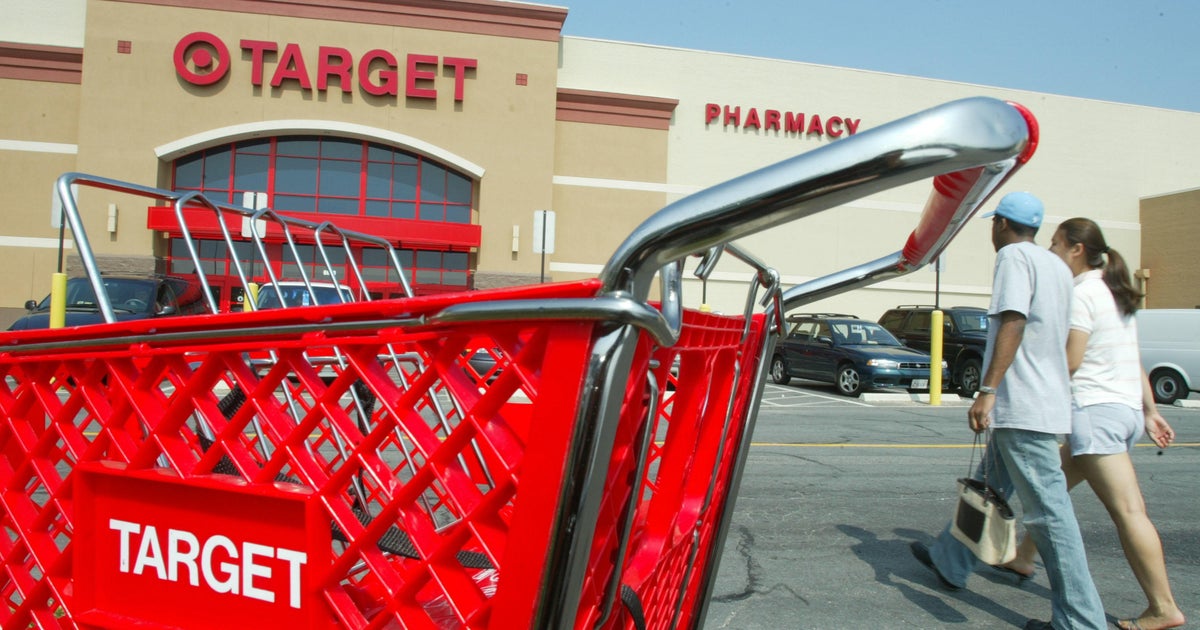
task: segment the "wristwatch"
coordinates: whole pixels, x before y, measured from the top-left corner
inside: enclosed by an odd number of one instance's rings
[[[997,389],[993,387],[982,385],[980,385],[977,390],[979,394],[989,394],[994,395],[997,393]]]

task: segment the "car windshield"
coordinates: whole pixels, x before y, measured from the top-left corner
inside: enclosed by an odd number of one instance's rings
[[[257,309],[262,310],[280,308],[279,292],[283,294],[284,304],[290,307],[314,305],[313,296],[303,284],[289,285],[280,284],[278,293],[274,285],[263,285],[259,291]],[[312,288],[316,298],[315,304],[323,305],[336,304],[353,301],[346,286],[341,288],[343,297],[339,300],[338,293],[338,288],[331,285],[321,285],[313,284]]]
[[[154,303],[154,295],[155,283],[151,280],[146,280],[119,278],[104,278],[103,283],[113,310],[135,312],[147,312]],[[72,278],[68,280],[65,303],[68,310],[81,311],[99,311],[96,296],[88,278]],[[36,308],[40,311],[49,311],[51,297],[47,296]]]
[[[959,330],[963,332],[986,332],[988,329],[988,315],[983,311],[969,313],[959,313],[955,314],[955,321]]]
[[[881,326],[875,323],[863,321],[836,321],[831,323],[835,342],[839,345],[867,345],[890,346],[901,346],[900,342],[889,332]]]

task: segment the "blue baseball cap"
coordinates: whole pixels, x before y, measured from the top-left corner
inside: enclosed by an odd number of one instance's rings
[[[1002,217],[1014,222],[1034,228],[1039,228],[1042,222],[1044,214],[1044,208],[1042,202],[1035,196],[1027,192],[1013,192],[1004,196],[1000,201],[996,209],[989,213],[984,214],[981,218],[988,218],[994,215]]]

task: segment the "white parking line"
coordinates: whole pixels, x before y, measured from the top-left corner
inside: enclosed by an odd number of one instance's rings
[[[822,405],[837,403],[869,407],[874,406],[851,398],[830,396],[799,390],[794,388],[767,383],[760,404],[773,407],[792,407]],[[812,402],[808,400],[814,398],[824,402]],[[787,403],[781,401],[796,401]]]

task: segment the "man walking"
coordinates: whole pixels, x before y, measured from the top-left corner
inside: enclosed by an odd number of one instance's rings
[[[1030,620],[1026,629],[1104,629],[1107,625],[1104,611],[1088,568],[1083,543],[1061,465],[1057,435],[1071,432],[1071,391],[1065,350],[1073,282],[1069,268],[1055,255],[1033,243],[1044,214],[1042,202],[1028,192],[1006,194],[992,214],[992,241],[997,253],[984,364],[986,369],[975,401],[968,413],[970,428],[978,434],[992,428],[991,449],[988,482],[1008,500],[1015,489],[1023,507],[1023,522],[1045,564],[1052,591],[1052,621]],[[951,591],[961,589],[978,562],[972,552],[951,535],[949,524],[931,547],[915,541],[910,548],[917,559],[935,572],[942,584]],[[982,478],[982,462],[975,478]]]

